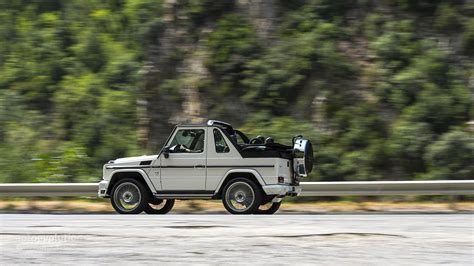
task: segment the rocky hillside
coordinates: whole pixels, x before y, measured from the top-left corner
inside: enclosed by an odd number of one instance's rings
[[[42,0],[13,2],[0,0],[0,155],[0,182],[94,180],[100,173],[100,165],[111,158],[157,151],[176,122],[201,121],[210,118],[229,121],[253,135],[262,134],[274,136],[278,141],[288,142],[294,134],[301,133],[311,138],[316,146],[316,167],[312,178],[319,180],[361,180],[431,178],[436,179],[461,179],[474,177],[474,141],[466,123],[474,116],[474,3],[467,1],[388,0],[384,1],[274,0],[232,0],[212,1],[152,0],[64,1]]]

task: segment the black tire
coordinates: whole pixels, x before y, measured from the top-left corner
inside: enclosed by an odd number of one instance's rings
[[[113,207],[118,213],[123,214],[138,214],[144,211],[148,205],[148,201],[150,196],[150,192],[148,188],[140,181],[135,179],[130,178],[126,178],[117,182],[114,186],[112,190],[111,197],[111,203]],[[123,204],[127,204],[128,200],[134,204],[128,207]]]
[[[256,212],[262,201],[262,192],[260,187],[256,184],[252,180],[244,178],[235,178],[228,183],[225,187],[222,193],[222,201],[224,206],[229,213],[234,214],[252,214]],[[241,204],[243,208],[238,209]]]
[[[150,214],[165,214],[169,212],[173,207],[175,203],[175,199],[166,199],[164,200],[151,200],[147,205],[144,210],[145,213]],[[165,201],[164,205],[163,201]]]
[[[272,205],[268,208],[261,208],[268,204],[266,204],[260,205],[258,209],[256,210],[255,214],[264,214],[269,215],[273,214],[278,211],[281,205],[281,202],[275,202],[270,204]]]

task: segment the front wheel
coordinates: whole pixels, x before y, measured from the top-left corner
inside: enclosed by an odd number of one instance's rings
[[[118,213],[123,214],[137,214],[141,213],[145,209],[148,204],[148,197],[149,193],[148,188],[145,187],[141,181],[129,178],[121,180],[113,187],[111,195],[111,203],[113,207]]]
[[[260,207],[256,210],[255,214],[273,214],[278,211],[281,205],[281,202],[271,202],[269,203],[265,204],[258,206]]]
[[[262,201],[262,193],[259,187],[251,180],[244,178],[237,178],[230,181],[224,188],[222,198],[223,204],[227,211],[233,214],[250,214],[255,213]]]
[[[154,200],[150,200],[144,210],[146,214],[165,214],[167,213],[173,208],[175,201],[174,199],[164,199],[166,200],[160,199],[152,199]]]

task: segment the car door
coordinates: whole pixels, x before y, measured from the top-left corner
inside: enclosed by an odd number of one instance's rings
[[[167,145],[169,148],[169,156],[164,156],[164,153],[160,157],[161,179],[161,184],[163,192],[180,193],[187,193],[205,190],[206,180],[206,157],[207,127],[191,127],[187,128],[183,127],[177,129]]]

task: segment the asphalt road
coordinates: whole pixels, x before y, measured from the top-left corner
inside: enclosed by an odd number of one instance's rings
[[[114,215],[59,215],[3,214],[0,218],[0,265],[29,263],[52,264],[114,264],[118,263],[141,264],[171,263],[184,265],[195,264],[257,264],[262,265],[287,264],[298,265],[307,264],[330,265],[430,265],[435,264],[474,265],[474,215],[467,214],[407,215],[381,215],[377,214],[355,215],[285,215],[263,216],[201,215],[167,215],[163,216],[143,215],[134,216]]]

